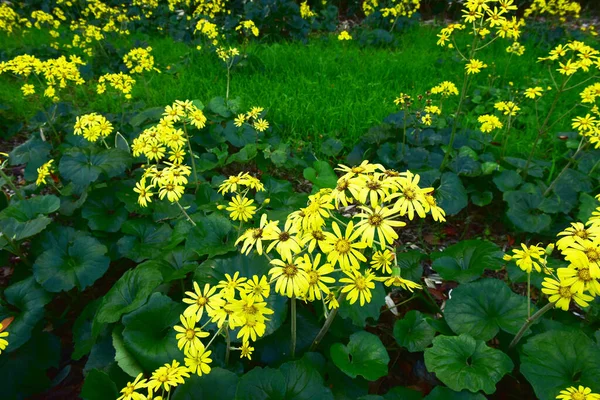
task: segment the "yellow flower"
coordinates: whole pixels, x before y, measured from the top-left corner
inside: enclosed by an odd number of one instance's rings
[[[244,343],[243,341],[242,347],[238,350],[241,350],[241,354],[240,358],[244,358],[245,357],[249,359],[247,360],[251,360],[251,356],[253,351],[254,351],[254,348],[249,345],[251,344],[247,341],[245,341]]]
[[[389,179],[385,179],[385,175],[380,173],[375,173],[371,175],[362,174],[349,180],[350,181],[349,190],[357,201],[363,204],[367,204],[368,199],[371,207],[375,207],[388,196],[393,186],[393,181]]]
[[[376,206],[375,208],[362,207],[363,212],[355,215],[363,219],[356,225],[356,229],[357,233],[361,234],[361,240],[366,243],[371,248],[374,240],[375,232],[377,234],[381,248],[385,248],[387,243],[392,244],[394,240],[398,238],[398,234],[393,230],[396,228],[406,226],[405,222],[395,220],[395,211],[387,207]]]
[[[256,207],[257,206],[253,206],[254,200],[244,197],[243,199],[240,195],[236,195],[229,204],[229,206],[225,209],[230,212],[230,218],[235,221],[238,220],[246,222],[252,218],[255,213]]]
[[[147,204],[152,201],[152,196],[155,194],[149,190],[154,187],[152,185],[146,188],[146,183],[145,179],[140,180],[142,181],[136,182],[136,187],[132,190],[139,194],[138,199],[138,203],[143,207],[147,207]]]
[[[370,302],[372,297],[371,290],[375,288],[375,284],[373,281],[374,277],[369,271],[363,276],[359,271],[353,270],[344,272],[349,277],[339,279],[340,283],[347,283],[342,289],[342,293],[348,293],[347,297],[350,304],[354,304],[359,299],[361,307],[366,303]]]
[[[268,121],[264,120],[265,119],[260,118],[253,123],[254,128],[258,131],[260,132],[264,132],[267,128],[268,130],[269,125]]]
[[[169,201],[173,203],[178,201],[184,193],[185,186],[179,185],[172,183],[167,183],[159,188],[159,197],[161,200],[166,196]]]
[[[586,291],[595,296],[600,295],[600,283],[591,276],[588,259],[582,254],[580,254],[576,257],[572,257],[570,261],[572,263],[566,268],[560,268],[557,270],[557,274],[561,282],[568,286],[571,286],[574,291],[580,293]]]
[[[209,358],[212,352],[205,349],[204,345],[200,344],[202,345],[198,348],[190,347],[188,351],[186,352],[184,360],[185,364],[189,370],[192,374],[197,373],[198,376],[202,376],[202,374],[209,374],[211,370],[210,364],[213,360]]]
[[[504,126],[500,121],[497,116],[493,115],[485,114],[487,115],[482,115],[478,117],[478,122],[482,123],[480,130],[484,133],[489,133],[496,129],[500,129]]]
[[[563,400],[600,400],[600,394],[592,393],[592,389],[580,385],[578,388],[573,386],[566,389],[560,391],[559,395],[556,396],[556,399]]]
[[[246,119],[246,118],[245,114],[238,114],[238,115],[234,120],[234,124],[236,127],[240,127],[245,123]]]
[[[445,212],[442,208],[438,206],[436,200],[432,195],[426,193],[425,197],[426,203],[424,204],[426,209],[425,210],[426,212],[430,212],[434,220],[438,222],[442,222],[446,221],[444,217],[445,217]]]
[[[5,328],[1,322],[0,324],[0,354],[6,349],[9,343],[5,338],[6,338],[9,336],[9,332],[3,332],[3,331]]]
[[[308,291],[309,279],[307,272],[303,269],[303,265],[299,265],[300,258],[294,262],[288,260],[273,259],[270,264],[275,265],[269,271],[269,275],[271,275],[271,281],[275,281],[275,291],[288,297],[301,297]]]
[[[249,340],[256,341],[258,337],[260,337],[264,335],[266,329],[265,318],[258,315],[252,315],[248,314],[244,316],[244,321],[236,337],[239,339],[241,338],[243,342],[247,342]]]
[[[35,89],[34,85],[30,84],[24,84],[21,88],[22,91],[24,96],[28,96],[34,94],[35,94]]]
[[[539,87],[527,88],[524,93],[526,97],[530,99],[534,99],[537,97],[541,97],[543,92],[543,90],[542,88],[538,86]]]
[[[153,372],[151,377],[148,382],[147,387],[149,391],[154,392],[162,388],[168,392],[173,387],[175,387],[185,382],[183,378],[189,378],[188,369],[183,366],[179,366],[179,362],[173,360],[172,364],[167,363]],[[190,347],[188,351],[196,351],[196,348]]]
[[[144,373],[139,373],[133,382],[128,382],[126,386],[121,391],[122,395],[116,399],[119,400],[146,400],[146,396],[136,392],[134,392],[138,389],[142,389],[147,387],[147,380],[142,378]]]
[[[178,341],[178,348],[186,353],[190,346],[198,348],[201,344],[200,339],[210,336],[208,332],[203,332],[200,327],[196,327],[196,315],[192,313],[187,316],[180,315],[180,320],[183,326],[176,325],[174,328],[177,332],[176,338]]]
[[[418,284],[409,280],[405,279],[398,275],[398,276],[385,277],[375,278],[378,280],[384,282],[385,286],[389,287],[392,286],[402,287],[404,289],[413,292],[413,289],[422,289],[421,285]]]
[[[188,291],[184,293],[190,298],[185,297],[182,301],[187,304],[190,304],[183,313],[184,316],[196,315],[196,321],[200,320],[205,309],[209,311],[222,305],[224,301],[220,296],[215,294],[217,288],[213,287],[211,288],[209,284],[205,284],[204,288],[202,291],[197,282],[193,281],[194,292]]]
[[[393,262],[396,254],[388,249],[385,249],[383,252],[379,250],[374,253],[371,260],[371,267],[377,270],[382,269],[385,274],[391,274],[392,271],[391,266]]]
[[[266,276],[263,276],[259,279],[258,275],[254,275],[251,279],[249,279],[243,284],[243,288],[246,294],[251,297],[256,302],[262,301],[269,296],[270,292],[270,286]]]
[[[268,240],[273,240],[267,248],[265,253],[270,253],[273,248],[280,254],[282,259],[287,260],[291,260],[293,256],[301,251],[301,241],[297,235],[298,231],[297,227],[293,226],[293,221],[288,219],[285,224],[283,231],[275,224],[265,237]]]
[[[352,40],[352,36],[346,31],[344,29],[338,36],[338,40],[341,41],[347,40]]]
[[[475,74],[481,72],[481,69],[487,68],[487,64],[486,64],[479,60],[475,59],[470,59],[470,60],[465,66],[465,68],[467,72],[467,74]]]
[[[257,254],[262,255],[263,251],[263,246],[262,241],[271,236],[278,221],[268,221],[266,213],[261,216],[260,224],[258,228],[252,228],[248,229],[237,239],[236,244],[243,242],[241,252],[246,255],[250,253],[253,248],[256,247]]]
[[[590,304],[588,302],[593,300],[593,297],[576,291],[572,286],[568,285],[561,281],[556,280],[552,278],[546,277],[542,283],[542,292],[549,295],[549,301],[556,304],[554,306],[560,308],[565,311],[568,311],[571,300],[573,300],[582,307],[586,307]]]
[[[525,272],[530,273],[534,267],[537,272],[542,272],[542,266],[545,267],[545,260],[541,257],[543,257],[545,253],[544,249],[536,245],[533,245],[528,247],[524,244],[521,245],[522,250],[517,249],[513,249],[514,254],[510,259],[516,259],[516,265]]]
[[[393,207],[393,211],[399,211],[401,217],[408,214],[410,220],[414,219],[415,211],[420,218],[425,218],[427,209],[430,209],[425,195],[433,191],[433,188],[420,188],[418,185],[420,178],[419,174],[413,175],[409,170],[404,174],[407,176],[398,178],[396,182],[399,190],[399,192],[391,194],[386,200],[387,201],[397,199]]]
[[[248,279],[245,277],[240,277],[240,272],[236,271],[233,276],[233,277],[227,273],[225,273],[225,280],[219,281],[215,288],[221,288],[221,293],[226,299],[233,298],[237,289],[238,293],[243,291],[243,283]]]
[[[351,220],[346,227],[345,235],[343,235],[337,223],[332,221],[332,228],[335,233],[325,232],[326,240],[323,246],[327,255],[327,260],[334,266],[339,263],[341,269],[344,270],[354,269],[358,270],[360,267],[359,261],[366,262],[366,258],[359,250],[366,248],[368,244],[358,241],[361,232],[354,231],[354,224]]]
[[[36,181],[36,186],[40,186],[47,183],[46,181],[49,176],[51,176],[52,171],[53,167],[52,165],[54,160],[50,160],[44,164],[40,167],[37,170],[38,175]]]
[[[567,248],[571,247],[576,244],[576,239],[579,238],[584,240],[588,239],[593,240],[600,237],[600,226],[595,226],[591,225],[587,227],[581,222],[577,222],[575,223],[571,223],[571,227],[567,228],[556,236],[563,236],[556,243],[556,245],[561,251]]]
[[[321,254],[317,253],[313,262],[307,253],[300,259],[299,264],[306,272],[308,276],[308,289],[307,298],[309,301],[320,300],[323,292],[326,296],[330,291],[327,285],[335,283],[335,279],[326,275],[330,274],[334,271],[333,267],[327,263],[320,265],[321,259]]]

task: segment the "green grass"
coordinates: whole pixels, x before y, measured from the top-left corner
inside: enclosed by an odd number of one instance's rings
[[[416,94],[421,93],[444,80],[451,80],[459,84],[462,77],[464,64],[452,58],[452,51],[435,46],[437,27],[419,26],[400,36],[401,45],[395,49],[360,47],[356,42],[338,42],[334,36],[313,37],[308,44],[289,42],[271,44],[251,43],[248,48],[249,63],[233,71],[231,86],[231,98],[240,97],[243,107],[262,106],[268,110],[267,118],[278,134],[295,143],[318,142],[327,137],[340,138],[349,149],[369,128],[381,123],[387,115],[397,110],[392,100],[401,92]],[[206,51],[200,51],[167,37],[134,36],[119,40],[114,44],[123,51],[143,43],[152,46],[161,74],[150,73],[146,75],[147,83],[139,82],[134,91],[134,100],[143,100],[146,107],[164,106],[178,99],[198,99],[206,102],[214,96],[224,96],[226,84],[225,68],[215,55]],[[491,66],[477,77],[476,85],[486,86],[489,74],[506,74],[504,81],[496,80],[495,84],[505,84],[511,80],[518,88],[531,85],[530,77],[547,76],[547,72],[536,61],[545,51],[526,41],[527,53],[521,57],[511,57],[505,51],[506,43],[496,42],[482,52],[480,57]],[[19,83],[3,76],[0,88],[0,103],[10,105],[12,113],[24,118],[32,115],[39,106],[23,99],[19,91]],[[116,112],[120,108],[105,96],[90,95],[90,90],[79,90],[75,102],[86,112]],[[522,155],[528,152],[536,134],[535,129],[520,129],[513,131],[509,154]],[[540,148],[540,153],[562,149],[561,145],[547,137]],[[0,41],[0,48],[10,53],[19,48],[17,43],[3,37]],[[38,35],[25,38],[28,43],[43,43],[48,39]],[[557,115],[569,107],[567,99],[559,108]],[[469,128],[476,128],[475,116],[470,116]],[[568,122],[556,125],[556,131],[568,127]]]

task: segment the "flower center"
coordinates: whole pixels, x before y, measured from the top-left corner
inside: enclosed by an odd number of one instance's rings
[[[164,383],[165,382],[168,380],[168,376],[165,374],[161,375],[158,378],[159,381]]]
[[[286,265],[284,269],[284,274],[288,276],[288,277],[292,277],[296,275],[297,271],[297,267],[293,264],[286,264]]]
[[[588,268],[584,268],[579,270],[578,273],[579,278],[584,281],[590,281],[591,279],[590,273]]]
[[[325,238],[325,237],[322,231],[314,231],[312,232],[312,236],[315,240],[319,241],[320,240],[324,240]]]
[[[208,300],[206,297],[200,296],[199,296],[196,301],[197,305],[201,307],[207,304]]]
[[[350,243],[345,239],[341,238],[340,240],[339,238],[335,245],[335,249],[340,253],[347,253],[350,249]]]
[[[309,277],[309,281],[310,285],[316,285],[319,280],[319,274],[315,271],[311,271],[308,273]]]
[[[363,290],[366,288],[366,283],[364,278],[362,277],[357,277],[355,281],[355,285],[357,289],[362,291]]]
[[[365,185],[371,190],[377,190],[381,188],[381,184],[379,182],[375,181],[370,181]]]
[[[586,249],[585,253],[587,257],[590,262],[595,262],[599,260],[600,258],[600,254],[596,248],[590,248]]]
[[[379,226],[383,222],[383,218],[379,215],[375,214],[369,217],[369,224],[372,226]]]
[[[290,235],[289,233],[284,231],[279,234],[279,240],[283,242],[284,242],[290,239]]]
[[[346,190],[349,186],[349,182],[347,180],[343,180],[337,183],[336,190],[341,191],[342,191]]]
[[[575,232],[575,236],[580,237],[578,238],[586,239],[588,238],[588,234],[586,230],[578,230]]]
[[[408,188],[404,188],[403,193],[405,197],[406,198],[411,201],[415,199],[416,197],[416,191],[411,187],[406,187]]]
[[[570,299],[573,296],[569,287],[560,287],[559,292],[559,293],[561,297]]]
[[[259,228],[257,228],[253,230],[252,236],[254,239],[258,239],[262,237],[263,231],[263,229]]]
[[[186,332],[186,338],[189,340],[193,339],[195,336],[195,330],[191,329],[187,329]]]

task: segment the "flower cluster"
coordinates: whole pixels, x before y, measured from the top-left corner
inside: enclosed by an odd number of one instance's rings
[[[311,10],[309,5],[307,1],[305,1],[301,3],[300,8],[300,12],[301,18],[305,19],[309,19],[315,17],[317,14]]]
[[[0,323],[0,354],[6,349],[9,343],[6,339],[9,336],[9,332],[5,332],[4,329],[7,327],[3,326],[3,323]]]
[[[321,300],[328,309],[336,308],[340,305],[335,292],[339,291],[352,304],[358,301],[362,305],[369,302],[376,281],[382,281],[388,286],[398,286],[411,291],[421,286],[402,277],[395,256],[395,242],[399,237],[396,230],[407,224],[402,219],[425,218],[429,212],[436,221],[444,221],[444,212],[437,204],[431,193],[433,189],[418,187],[420,177],[408,171],[401,173],[365,161],[358,166],[351,167],[340,165],[338,169],[342,174],[335,189],[322,189],[310,196],[306,207],[291,213],[283,223],[269,220],[266,214],[261,215],[258,226],[246,229],[236,242],[242,244],[241,252],[247,254],[253,251],[267,256],[273,268],[269,271],[270,283],[275,283],[275,291],[281,295],[310,301]],[[230,177],[233,183],[238,177]],[[334,284],[338,281],[341,287]]]
[[[481,125],[480,130],[485,133],[489,133],[496,129],[500,129],[504,126],[497,116],[488,114],[485,114],[478,117],[478,121]]]
[[[13,33],[24,26],[30,29],[32,25],[30,21],[25,18],[21,18],[15,11],[8,3],[3,2],[0,6],[0,31],[5,32],[9,35]]]
[[[543,15],[546,16],[557,17],[561,22],[565,22],[568,18],[579,19],[581,10],[581,6],[577,1],[569,0],[534,0],[530,6],[525,11],[523,16],[528,17]]]
[[[265,108],[259,107],[252,107],[250,111],[246,113],[242,113],[238,114],[234,120],[234,125],[239,128],[240,128],[247,124],[252,126],[256,131],[261,132],[266,131],[269,127],[269,122],[265,119],[263,113]]]
[[[46,184],[46,180],[50,177],[53,171],[53,161],[55,160],[49,160],[49,161],[45,163],[40,167],[37,170],[38,175],[36,181],[36,186],[40,186]]]
[[[256,178],[246,172],[242,172],[235,176],[231,176],[222,183],[217,191],[223,195],[228,194],[232,194],[232,198],[227,207],[219,207],[224,208],[230,213],[230,218],[235,221],[238,220],[242,222],[246,222],[253,218],[257,208],[254,205],[254,200],[247,197],[250,190],[260,191],[264,191],[264,185]],[[268,204],[267,199],[264,203]]]
[[[340,33],[338,36],[338,40],[342,41],[345,40],[352,40],[352,36],[346,31],[345,30],[341,32]]]
[[[125,64],[130,71],[130,73],[141,73],[145,71],[152,71],[161,72],[154,65],[154,57],[151,53],[152,49],[150,46],[146,48],[135,48],[131,50],[124,56],[123,60]]]
[[[103,140],[113,132],[113,126],[109,120],[105,117],[96,113],[91,113],[76,117],[74,128],[74,135],[82,135],[87,140],[91,142],[95,142],[99,139]]]
[[[560,44],[550,51],[548,56],[539,58],[538,61],[547,61],[558,65],[557,71],[561,74],[569,77],[579,71],[588,72],[593,68],[596,71],[600,70],[600,52],[592,47],[580,41],[570,41],[564,45]]]
[[[363,2],[362,8],[366,16],[368,16],[378,10],[384,18],[392,17],[396,18],[401,17],[405,17],[410,18],[420,7],[420,0],[391,0],[388,2],[381,2],[378,0],[367,0]]]
[[[205,19],[202,19],[197,22],[194,33],[199,32],[206,39],[214,45],[218,44],[219,31],[217,25]]]
[[[545,275],[542,292],[549,296],[549,301],[557,307],[567,311],[572,301],[583,307],[587,307],[592,300],[600,294],[600,206],[595,213],[585,224],[580,222],[572,223],[570,227],[559,233],[556,247],[561,253],[569,265],[563,268],[558,268],[555,272],[547,266],[547,258],[554,248],[553,243],[544,249],[538,245],[528,246],[521,244],[522,250],[514,249],[512,255],[505,255],[504,259],[508,261],[515,260],[518,267],[529,274],[534,270]]]
[[[142,207],[146,207],[156,193],[151,191],[157,188],[159,199],[167,197],[168,201],[175,203],[182,197],[192,169],[183,163],[187,153],[184,148],[189,143],[188,130],[189,125],[201,130],[205,125],[207,120],[202,110],[188,100],[183,101],[177,100],[172,105],[165,107],[163,115],[158,124],[144,130],[138,137],[134,139],[131,146],[133,157],[143,155],[147,158],[148,163],[140,180],[134,190],[139,195],[138,202]],[[182,129],[176,126],[181,123]]]
[[[235,29],[235,30],[239,32],[243,32],[246,36],[250,36],[250,34],[251,34],[256,37],[260,36],[259,35],[259,30],[256,26],[253,21],[249,20],[242,20],[238,25]]]
[[[136,81],[130,75],[120,72],[118,73],[111,73],[105,74],[99,77],[97,88],[97,93],[101,94],[105,93],[107,89],[107,85],[118,91],[119,93],[124,94],[125,99],[131,99],[132,97],[131,92]]]
[[[458,90],[453,82],[445,81],[440,84],[432,88],[423,95],[418,95],[414,100],[409,94],[401,93],[393,102],[408,114],[414,112],[415,119],[420,123],[426,126],[432,125],[435,116],[442,115],[443,100],[448,97],[458,94]],[[438,105],[434,105],[431,95],[439,95],[441,98]]]

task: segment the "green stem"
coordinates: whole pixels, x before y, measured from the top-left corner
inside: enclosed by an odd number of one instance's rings
[[[6,175],[4,171],[0,167],[0,177],[1,177],[5,180],[7,185],[13,190],[15,194],[19,199],[19,200],[23,200],[25,199],[22,194],[18,191],[11,178]]]
[[[189,222],[195,227],[198,225],[191,219],[191,218],[187,213],[183,207],[182,207],[178,201],[176,203]]]
[[[529,271],[527,277],[527,300],[528,318],[532,317],[531,316],[531,298],[530,294],[531,290],[530,284],[531,286],[531,271]]]
[[[463,81],[463,85],[461,90],[460,97],[457,109],[453,123],[449,144],[443,160],[440,167],[440,171],[443,171],[448,161],[453,148],[453,146],[455,139],[459,118],[466,95],[468,80],[468,76],[466,72],[465,72]]]
[[[295,356],[296,345],[296,341],[297,337],[296,336],[297,332],[296,321],[297,323],[296,297],[292,295],[291,302],[291,347],[290,349],[291,353],[291,357],[294,358]]]
[[[184,127],[184,131],[190,155],[195,184],[195,192],[196,194],[199,188],[199,181],[197,176],[197,172],[195,162],[194,156],[186,126],[185,121],[183,125]]]
[[[543,196],[546,196],[553,188],[556,184],[557,182],[571,165],[573,164],[573,160],[575,160],[577,156],[583,149],[587,148],[588,143],[587,142],[584,146],[583,143],[585,139],[583,136],[582,138],[575,154],[571,157],[569,161],[557,176],[551,183],[543,194]]]
[[[223,324],[211,339],[207,345],[206,344],[206,349],[208,349],[212,343],[221,332],[222,332],[223,328],[224,325]]]
[[[511,342],[509,346],[509,349],[514,347],[518,343],[525,333],[530,326],[536,321],[545,313],[554,307],[554,303],[551,302],[539,310],[532,316],[528,318],[515,337]]]
[[[228,326],[225,330],[226,344],[225,362],[225,366],[227,366],[229,362],[230,352],[231,343],[229,330]]]
[[[413,294],[410,298],[392,306],[388,307],[380,312],[380,314],[384,313],[385,312],[401,306],[413,300],[418,297],[416,294]]]
[[[338,311],[339,307],[333,309],[329,314],[324,323],[321,329],[315,338],[310,348],[310,351],[314,351],[320,343],[325,335],[329,329]],[[339,304],[346,298],[346,293],[341,293],[337,300]]]

